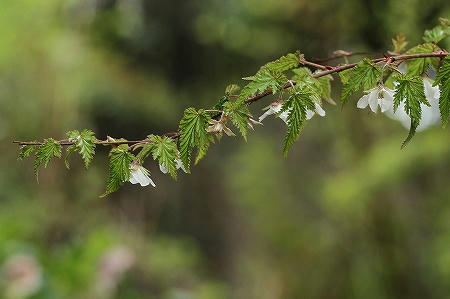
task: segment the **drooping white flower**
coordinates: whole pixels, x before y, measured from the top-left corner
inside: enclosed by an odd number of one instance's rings
[[[181,160],[182,159],[177,158],[174,160],[176,164],[176,169],[180,169],[181,168],[186,174],[187,172]],[[162,164],[159,164],[160,170],[165,174],[169,173],[168,172],[168,169]]]
[[[265,113],[260,116],[258,120],[261,122],[268,116],[275,114],[277,114],[281,111],[283,102],[282,98],[270,104],[268,108]],[[289,110],[285,110],[287,111],[282,112],[278,117],[283,120],[286,124],[288,124],[287,119],[288,113],[289,115]]]
[[[225,125],[228,119],[228,116],[223,113],[220,119],[221,120],[217,120],[211,119],[209,123],[210,123],[210,125],[206,130],[207,132],[212,133],[220,134],[223,132],[228,136],[235,136],[235,134]]]
[[[394,91],[382,85],[378,85],[378,86],[372,89],[365,91],[367,94],[361,97],[357,103],[357,108],[363,109],[369,106],[371,110],[376,114],[378,110],[378,106],[380,106],[381,112],[385,112],[389,110],[393,106],[393,102],[394,98],[393,97]]]
[[[440,91],[438,86],[433,87],[429,79],[424,78],[423,82],[424,86],[424,92],[427,100],[430,104],[430,107],[422,103],[420,105],[422,112],[421,119],[418,126],[416,130],[418,131],[422,131],[432,126],[439,124],[441,116],[440,117],[439,103]],[[393,107],[386,111],[385,114],[392,119],[399,121],[406,129],[409,129],[411,124],[411,120],[409,116],[405,111],[405,101],[401,101],[395,113],[393,110]],[[396,85],[399,83],[395,82],[393,83]]]
[[[326,114],[324,110],[319,104],[315,103],[315,110],[313,111],[309,109],[307,109],[306,114],[306,119],[308,120],[310,119],[317,113],[319,116],[324,117]]]
[[[129,182],[133,184],[138,184],[138,183],[142,186],[147,186],[150,184],[154,187],[156,187],[155,183],[152,180],[149,176],[149,171],[142,166],[139,162],[133,162],[131,166],[130,167],[130,177]]]

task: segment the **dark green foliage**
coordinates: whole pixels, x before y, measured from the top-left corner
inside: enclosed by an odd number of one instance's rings
[[[439,105],[443,127],[446,127],[449,119],[450,111],[450,56],[447,56],[443,61],[436,78],[433,86],[439,85],[440,90],[440,94]]]
[[[129,180],[130,176],[130,169],[131,163],[137,158],[129,152],[129,146],[125,144],[112,148],[109,154],[109,178],[107,184],[105,193],[99,197],[104,197],[109,194],[118,190],[125,182]]]
[[[409,133],[407,137],[403,142],[402,147],[404,147],[411,139],[414,136],[416,129],[420,122],[421,116],[421,103],[425,104],[430,106],[425,96],[423,82],[422,78],[418,76],[399,75],[394,79],[399,83],[396,87],[394,97],[394,111],[396,111],[400,103],[404,100],[405,104],[404,108],[406,113],[410,116],[411,120],[411,124]]]
[[[52,138],[48,138],[44,143],[38,147],[35,153],[36,157],[34,164],[34,171],[37,178],[38,180],[38,176],[39,168],[43,163],[45,169],[47,167],[50,160],[54,157],[61,158],[61,154],[62,148],[60,144]]]
[[[179,140],[179,145],[180,157],[187,172],[189,173],[190,171],[191,153],[194,147],[197,147],[197,156],[194,163],[197,163],[205,155],[210,143],[210,139],[206,130],[210,119],[209,115],[206,114],[203,109],[197,111],[193,108],[187,108],[184,112],[183,118],[180,120],[179,129],[181,133]]]
[[[375,87],[381,76],[381,69],[368,59],[364,59],[363,61],[359,62],[357,66],[350,70],[341,73],[341,78],[343,85],[341,96],[342,105],[348,102],[349,97],[356,91],[360,89],[367,90]]]

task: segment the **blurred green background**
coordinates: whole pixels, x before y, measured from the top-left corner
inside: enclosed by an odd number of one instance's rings
[[[11,140],[32,140],[52,136],[61,140],[67,130],[91,128],[99,137],[145,138],[147,134],[174,131],[185,107],[210,107],[222,96],[225,86],[253,73],[264,63],[299,48],[309,58],[327,57],[336,49],[382,53],[390,48],[390,38],[403,31],[412,46],[420,42],[423,31],[436,25],[438,16],[450,17],[448,0],[357,1],[299,0],[220,0],[164,1],[136,0],[1,0],[0,11],[0,298],[139,298],[202,299],[243,298],[247,299],[298,298],[450,298],[450,148],[449,129],[433,128],[418,134],[404,151],[399,146],[407,133],[398,122],[355,108],[355,100],[344,109],[326,104],[327,117],[314,117],[286,160],[281,155],[285,126],[279,119],[269,119],[244,142],[241,138],[223,138],[189,175],[181,174],[177,182],[160,172],[155,162],[146,164],[158,188],[127,185],[106,199],[99,199],[107,177],[107,148],[98,147],[92,167],[86,172],[79,158],[72,157],[72,169],[67,172],[62,161],[52,161],[48,169],[41,170],[39,185],[33,175],[32,160],[16,161],[17,149]],[[267,99],[250,107],[256,117],[271,99]],[[339,97],[339,81],[335,79],[334,98]]]

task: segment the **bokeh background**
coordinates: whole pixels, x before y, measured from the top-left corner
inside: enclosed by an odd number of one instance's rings
[[[0,9],[0,298],[130,298],[206,299],[245,298],[448,298],[450,291],[450,129],[433,128],[418,134],[404,151],[399,146],[407,133],[398,122],[355,108],[356,98],[341,112],[339,107],[326,104],[327,117],[313,117],[287,159],[282,158],[282,144],[285,126],[279,119],[268,119],[245,142],[240,138],[223,138],[189,175],[181,174],[177,182],[162,174],[154,161],[146,164],[158,188],[127,185],[106,199],[99,199],[107,177],[107,148],[100,147],[91,168],[87,171],[78,157],[72,157],[72,169],[67,172],[62,161],[52,161],[47,169],[41,170],[39,185],[33,174],[32,160],[18,162],[14,140],[32,140],[52,136],[63,140],[68,130],[90,128],[100,137],[144,138],[147,134],[174,131],[185,107],[211,107],[223,94],[225,86],[253,73],[264,63],[299,48],[309,58],[325,58],[338,49],[379,53],[390,49],[390,39],[402,31],[413,46],[421,41],[423,31],[436,25],[438,16],[450,17],[448,0],[329,1],[325,0],[191,0],[170,1],[130,0],[1,0]],[[271,100],[267,99],[250,107],[256,117]],[[339,81],[334,80],[334,99],[339,99]]]

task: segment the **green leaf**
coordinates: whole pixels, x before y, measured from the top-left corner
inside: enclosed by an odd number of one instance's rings
[[[294,80],[300,89],[305,88],[311,93],[312,100],[317,103],[321,105],[321,100],[322,98],[331,103],[335,104],[333,100],[332,100],[330,96],[331,92],[331,87],[330,82],[332,79],[331,75],[329,75],[317,78],[313,77],[311,72],[308,68],[302,67],[304,68],[298,68],[293,70],[294,74],[295,74],[292,78],[293,82]]]
[[[48,138],[44,143],[38,147],[35,153],[36,154],[36,158],[34,164],[34,170],[37,180],[38,178],[39,167],[43,164],[45,169],[46,168],[47,168],[49,161],[54,157],[61,158],[61,154],[62,148],[60,144],[52,138]]]
[[[425,58],[419,58],[411,59],[407,61],[407,74],[413,76],[417,75],[421,75],[427,71],[430,65],[436,69],[437,69],[439,64],[440,59],[437,57],[427,57]],[[412,48],[405,53],[408,54],[417,54],[430,53],[435,52],[441,50],[438,46],[432,43],[425,43]]]
[[[229,103],[225,103],[224,108],[225,115],[227,115],[231,120],[234,126],[239,130],[245,141],[247,141],[248,123],[248,119],[251,115],[247,104],[243,104],[242,106],[238,107],[237,107],[231,104],[233,103],[227,102]]]
[[[36,146],[34,145],[22,145],[19,152],[17,160],[18,158],[19,162],[28,157],[36,150]]]
[[[105,193],[99,197],[104,197],[111,193],[117,191],[125,182],[129,180],[130,176],[130,168],[132,161],[136,160],[135,156],[129,152],[129,146],[126,144],[122,144],[110,150],[109,157],[109,178],[107,184]]]
[[[405,101],[405,105],[404,108],[406,113],[410,116],[411,120],[411,124],[409,133],[407,137],[402,144],[402,148],[409,142],[414,135],[417,127],[419,125],[421,117],[421,103],[430,106],[430,105],[426,99],[424,91],[423,79],[419,76],[399,75],[395,79],[399,84],[395,87],[394,102],[394,111],[396,111],[399,105],[403,101]]]
[[[449,118],[450,114],[450,56],[447,55],[438,71],[436,78],[433,84],[433,86],[439,85],[440,90],[440,94],[439,105],[441,116],[442,122],[442,126],[445,127],[448,123]]]
[[[225,95],[227,96],[232,95],[238,92],[240,89],[239,85],[235,84],[231,84],[227,86],[225,90]]]
[[[288,129],[285,137],[283,154],[286,157],[290,148],[297,140],[304,125],[306,118],[306,110],[309,109],[314,110],[314,103],[311,97],[311,93],[305,89],[301,89],[296,87],[295,90],[291,90],[291,94],[289,98],[283,103],[282,109],[280,113],[284,111],[289,111],[287,119],[288,125]]]
[[[444,18],[440,18],[441,25],[439,25],[430,30],[426,30],[423,37],[424,41],[427,42],[437,43],[442,40],[450,36],[450,20]]]
[[[72,144],[74,145],[70,145],[66,150],[66,152],[64,160],[65,165],[67,169],[70,169],[70,165],[68,160],[71,154],[77,150],[77,149],[76,145]]]
[[[294,54],[290,53],[285,56],[283,56],[276,60],[268,63],[261,68],[263,68],[276,72],[281,73],[294,68],[298,66],[300,62],[301,61],[299,60],[304,58],[303,54],[301,54],[298,52]]]
[[[70,146],[67,150],[65,162],[67,167],[69,168],[68,158],[73,151],[78,151],[82,158],[84,162],[86,170],[91,162],[95,153],[95,149],[96,145],[95,143],[97,140],[92,131],[86,129],[80,132],[77,130],[69,131],[67,134],[69,141],[75,142],[74,147]]]
[[[183,118],[181,120],[179,126],[181,133],[179,140],[180,157],[187,172],[190,173],[191,153],[194,147],[197,147],[197,156],[195,162],[195,164],[205,155],[210,143],[210,139],[206,131],[210,118],[202,109],[197,111],[193,108],[187,108],[184,112]]]
[[[390,53],[388,54],[394,55],[398,55],[402,53],[408,43],[406,40],[406,37],[402,34],[401,33],[397,35],[395,39],[392,39],[393,50],[388,52]]]
[[[178,152],[176,145],[172,139],[166,136],[160,137],[162,136],[158,136],[150,135],[149,140],[153,142],[151,146],[153,158],[154,160],[158,160],[159,164],[163,165],[167,169],[171,176],[175,179],[177,178],[176,164],[175,159],[177,158]]]
[[[284,87],[287,82],[287,77],[282,73],[298,66],[301,61],[298,59],[303,59],[303,55],[298,52],[295,54],[291,53],[276,60],[268,63],[260,68],[254,76],[250,76],[243,79],[252,81],[243,88],[236,102],[237,107],[238,106],[242,105],[246,99],[255,95],[260,94],[270,89],[273,95]]]
[[[341,75],[341,79],[343,84],[341,95],[342,106],[349,101],[348,100],[351,95],[362,87],[365,91],[374,87],[375,87],[380,78],[382,73],[378,66],[377,67],[374,63],[367,59],[362,60],[364,61],[359,62],[357,66]]]

